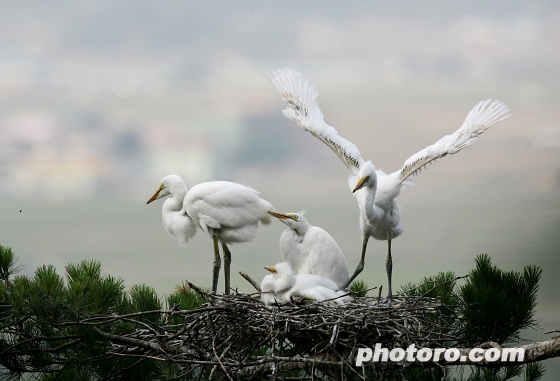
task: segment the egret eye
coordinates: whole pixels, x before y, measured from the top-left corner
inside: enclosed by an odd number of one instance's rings
[[[294,215],[292,216],[295,221],[297,221],[299,217],[296,215]]]

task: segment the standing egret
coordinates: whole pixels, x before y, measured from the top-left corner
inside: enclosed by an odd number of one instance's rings
[[[289,213],[285,214],[281,213],[268,212],[290,228],[281,233],[280,242],[280,250],[284,261],[288,262],[295,274],[315,274],[332,281],[340,288],[344,288],[349,280],[347,262],[341,250],[331,235],[320,227],[313,226],[304,218],[303,213]]]
[[[342,304],[351,300],[350,296],[345,296],[346,292],[340,289],[335,283],[330,280],[317,275],[309,274],[301,274],[295,275],[288,262],[283,262],[273,266],[267,266],[264,268],[272,273],[273,279],[269,275],[264,278],[261,284],[261,289],[265,288],[273,291],[274,297],[269,293],[261,293],[261,299],[265,304],[270,305],[275,301],[279,304],[288,303],[291,299],[291,295],[296,293],[305,297],[319,301],[323,301],[331,299],[338,304]]]
[[[228,248],[227,244],[247,242],[255,238],[261,223],[267,225],[271,223],[269,212],[275,209],[268,201],[261,199],[258,192],[248,187],[239,184],[223,181],[215,181],[202,183],[194,186],[188,190],[183,180],[178,175],[168,175],[162,179],[160,186],[154,195],[148,200],[148,204],[157,199],[171,195],[164,203],[162,210],[162,217],[165,228],[170,235],[176,237],[181,244],[185,244],[195,235],[197,225],[212,238],[214,247],[214,255],[212,292],[216,293],[221,262],[218,242],[221,242],[224,260],[225,294],[229,294],[230,288],[230,272],[231,254]]]
[[[338,155],[350,172],[348,183],[357,200],[360,211],[360,225],[362,233],[362,249],[361,260],[354,273],[349,279],[348,284],[363,270],[367,244],[370,237],[388,242],[388,252],[386,262],[386,268],[388,280],[388,303],[392,303],[392,268],[391,241],[402,233],[401,208],[396,198],[404,187],[411,180],[406,181],[410,176],[417,173],[429,163],[448,154],[454,154],[474,143],[479,135],[493,125],[509,117],[509,109],[503,102],[488,100],[480,102],[470,111],[461,127],[453,133],[444,137],[408,158],[401,169],[389,174],[376,170],[372,162],[363,160],[358,149],[354,144],[340,136],[335,129],[324,122],[322,113],[316,100],[318,92],[315,86],[302,74],[291,69],[283,69],[271,72],[270,79],[289,106],[282,111],[285,116],[319,139]]]

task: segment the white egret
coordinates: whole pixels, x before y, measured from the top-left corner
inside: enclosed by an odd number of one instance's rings
[[[265,276],[260,284],[261,294],[261,301],[266,305],[271,305],[275,303],[282,304],[288,302],[288,301],[276,296],[274,292],[274,284],[277,279],[274,275],[270,274]]]
[[[295,275],[288,262],[283,262],[273,266],[267,266],[264,268],[272,273],[264,278],[261,284],[261,289],[270,291],[261,293],[261,299],[265,304],[270,305],[275,301],[279,304],[287,303],[291,300],[291,296],[295,293],[314,300],[323,301],[331,299],[338,304],[342,304],[351,300],[345,291],[341,290],[331,280],[312,274],[301,274]],[[270,292],[273,291],[273,297]]]
[[[401,208],[396,199],[403,188],[403,184],[412,183],[408,178],[417,173],[429,163],[448,154],[454,154],[474,143],[479,135],[493,125],[509,117],[509,109],[503,102],[488,100],[478,103],[470,112],[460,128],[450,135],[446,135],[435,143],[416,153],[406,160],[402,168],[395,172],[388,174],[376,169],[372,163],[363,159],[358,149],[354,144],[340,136],[334,128],[325,123],[317,102],[318,90],[304,75],[291,69],[283,69],[271,72],[270,79],[289,106],[283,110],[283,114],[324,143],[337,154],[350,172],[348,183],[357,200],[360,211],[360,224],[362,232],[362,253],[360,262],[353,275],[349,278],[348,285],[363,269],[367,244],[370,237],[388,242],[388,252],[386,262],[386,268],[388,280],[388,303],[392,302],[392,287],[391,283],[392,269],[391,241],[403,232],[403,226],[401,220]]]
[[[212,291],[216,293],[221,262],[218,242],[221,242],[224,260],[225,294],[229,294],[230,288],[230,272],[231,254],[228,248],[227,244],[247,242],[254,239],[261,224],[269,225],[272,219],[268,213],[275,208],[267,201],[259,197],[259,192],[239,184],[223,181],[215,181],[198,184],[189,189],[181,178],[176,175],[168,175],[162,179],[160,186],[154,195],[148,200],[148,204],[157,199],[171,195],[164,203],[162,210],[162,217],[165,228],[170,235],[176,237],[181,244],[185,244],[194,237],[197,225],[212,238],[214,247],[214,257]]]
[[[341,250],[331,235],[320,227],[313,226],[304,218],[303,213],[285,213],[268,212],[290,228],[281,233],[280,242],[280,250],[284,261],[288,262],[296,275],[303,274],[315,274],[332,281],[340,288],[344,288],[349,280],[347,262]]]

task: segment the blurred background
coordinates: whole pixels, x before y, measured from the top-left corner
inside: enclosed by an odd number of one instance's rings
[[[235,181],[255,188],[281,212],[307,211],[306,219],[330,232],[343,250],[352,272],[359,259],[361,248],[357,205],[346,184],[347,170],[327,147],[281,115],[284,103],[266,75],[272,70],[287,66],[303,72],[320,89],[319,103],[328,123],[360,148],[362,155],[387,173],[399,169],[409,156],[460,127],[467,113],[480,99],[497,98],[509,105],[514,116],[485,132],[474,146],[441,160],[421,173],[400,197],[405,233],[393,242],[393,283],[397,287],[443,270],[465,275],[474,265],[474,255],[487,252],[501,269],[521,271],[526,264],[542,266],[543,270],[537,317],[541,328],[524,333],[527,340],[546,340],[552,336],[543,333],[560,328],[560,258],[560,4],[556,1],[407,1],[377,3],[328,1],[230,2],[160,1],[156,3],[129,1],[0,1],[0,244],[12,247],[29,276],[42,264],[53,264],[63,272],[65,264],[92,257],[101,261],[104,272],[122,277],[127,286],[144,282],[166,295],[185,279],[209,288],[211,280],[212,244],[202,232],[185,248],[167,235],[161,223],[161,201],[145,205],[165,174],[177,173],[190,185],[216,179]],[[253,288],[236,273],[241,269],[259,281],[266,273],[263,266],[279,262],[278,240],[284,226],[276,220],[251,243],[233,246],[232,285],[247,293]],[[386,242],[371,240],[362,277],[372,287],[386,284],[385,268]],[[560,371],[559,360],[546,361],[549,381]]]

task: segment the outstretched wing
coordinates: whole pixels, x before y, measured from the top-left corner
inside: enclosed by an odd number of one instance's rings
[[[461,127],[451,135],[447,135],[443,137],[435,143],[418,152],[407,159],[400,171],[400,179],[401,183],[412,175],[416,174],[429,163],[448,154],[455,154],[464,148],[474,144],[478,136],[491,126],[511,116],[508,106],[497,100],[492,100],[488,99],[480,102],[470,111]]]
[[[297,124],[304,130],[310,133],[319,139],[335,152],[352,174],[356,175],[358,172],[363,160],[358,149],[354,144],[338,135],[335,129],[324,122],[322,113],[316,100],[318,92],[315,86],[301,73],[291,69],[286,68],[273,71],[269,76],[270,79],[282,95],[283,100],[287,102],[289,107],[283,110],[283,114]]]

